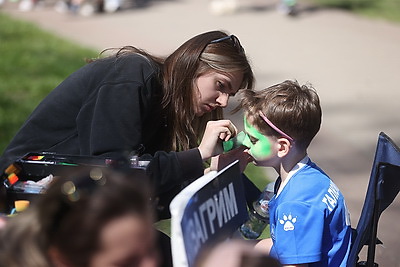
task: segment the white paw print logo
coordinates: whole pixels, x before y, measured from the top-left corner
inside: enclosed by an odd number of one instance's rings
[[[298,218],[294,217],[290,214],[288,216],[284,215],[283,214],[283,219],[280,219],[279,221],[281,225],[282,223],[284,231],[289,231],[294,230],[294,223],[296,223],[297,219]]]

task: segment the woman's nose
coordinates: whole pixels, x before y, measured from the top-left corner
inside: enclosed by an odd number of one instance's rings
[[[224,93],[220,93],[219,97],[217,98],[217,102],[219,105],[219,106],[224,108],[225,107],[228,105],[229,95],[230,94]]]

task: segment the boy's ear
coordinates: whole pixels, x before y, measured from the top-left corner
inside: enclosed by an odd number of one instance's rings
[[[278,147],[277,154],[278,157],[282,158],[286,156],[289,152],[291,147],[290,141],[285,138],[278,138],[276,143]]]

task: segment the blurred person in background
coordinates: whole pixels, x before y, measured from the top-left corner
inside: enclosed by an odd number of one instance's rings
[[[128,173],[95,168],[76,171],[65,176],[56,177],[46,192],[37,198],[28,209],[8,219],[5,227],[0,232],[0,266],[9,267],[48,267],[52,266],[79,267],[89,266],[96,267],[128,267],[132,266],[143,267],[151,267],[162,266],[159,252],[156,247],[156,233],[153,227],[154,215],[150,200],[151,192],[150,187],[143,172]]]
[[[278,5],[278,6],[277,10],[285,15],[293,16],[297,15],[297,0],[280,0],[280,2]]]

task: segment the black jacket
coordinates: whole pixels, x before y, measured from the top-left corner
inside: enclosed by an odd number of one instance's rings
[[[52,91],[38,106],[32,113],[17,133],[0,158],[0,165],[1,171],[18,158],[29,152],[41,152],[45,151],[66,154],[92,156],[119,157],[142,147],[142,152],[153,156],[148,169],[148,173],[155,184],[157,193],[164,193],[180,185],[183,181],[201,176],[203,172],[203,166],[199,151],[195,149],[181,152],[162,152],[167,137],[166,132],[167,122],[161,111],[162,88],[158,76],[159,68],[142,55],[133,54],[117,58],[112,57],[95,61],[83,67],[71,75]]]

